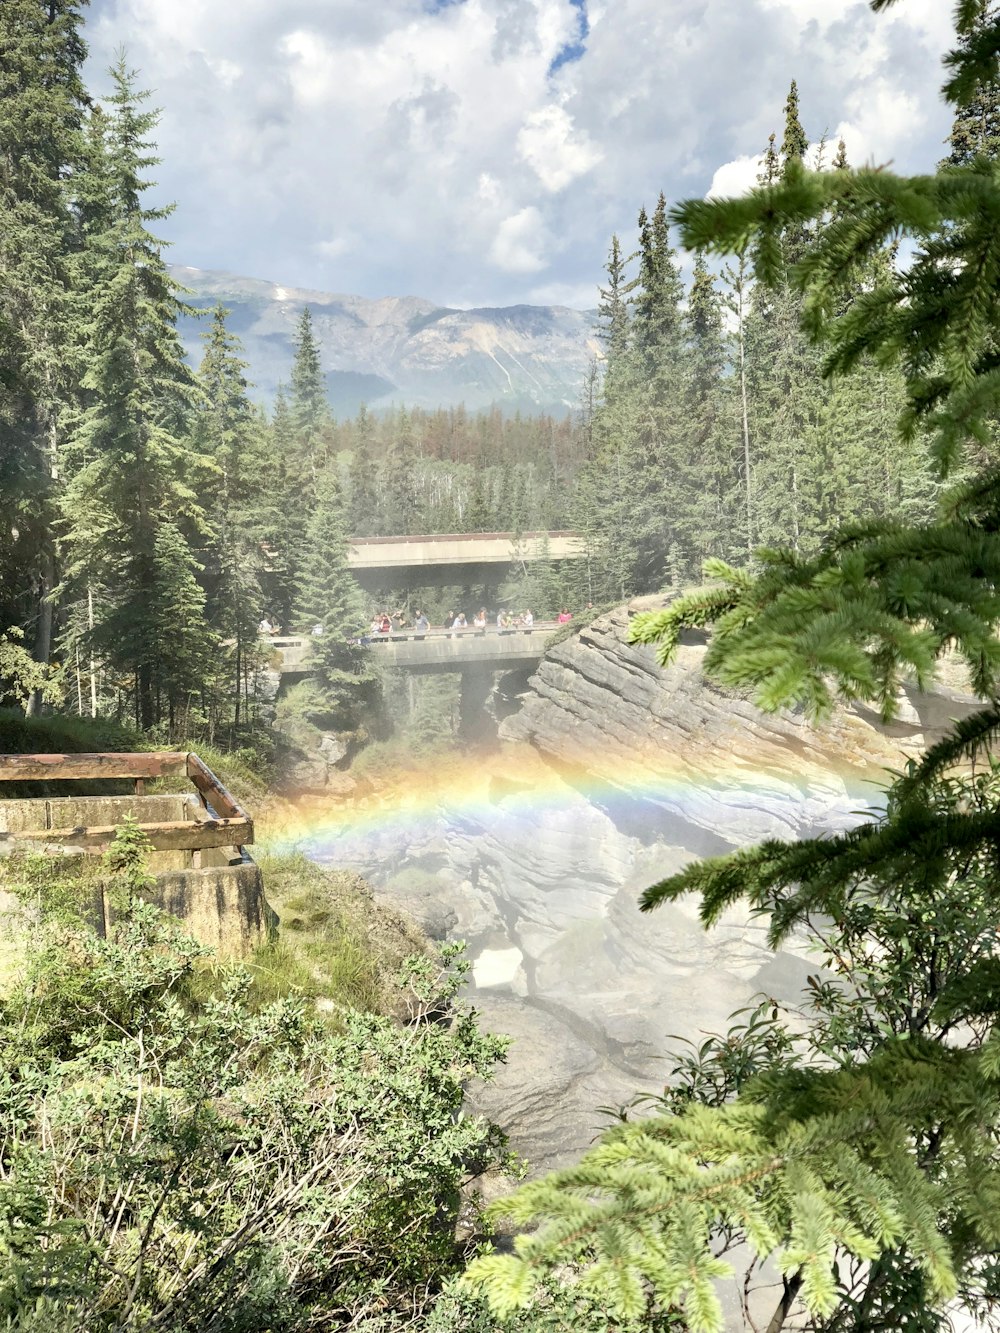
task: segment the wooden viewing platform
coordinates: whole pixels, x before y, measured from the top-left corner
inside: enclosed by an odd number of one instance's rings
[[[254,841],[253,820],[206,765],[193,752],[152,752],[144,753],[0,754],[0,782],[88,782],[123,779],[133,782],[135,796],[126,801],[139,818],[138,826],[147,836],[155,852],[193,851],[225,847],[239,848]],[[0,784],[0,841],[61,845],[96,854],[105,850],[114,838],[119,824],[78,822],[115,813],[122,798],[94,796],[3,798]],[[166,777],[187,777],[195,790],[186,798],[146,796],[146,781]],[[185,818],[163,817],[178,813],[178,801]]]

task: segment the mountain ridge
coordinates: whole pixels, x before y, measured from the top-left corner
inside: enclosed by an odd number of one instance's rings
[[[303,306],[309,305],[333,409],[340,416],[355,414],[362,402],[375,411],[397,405],[430,409],[463,405],[471,411],[498,406],[501,410],[564,413],[577,407],[588,368],[601,351],[594,330],[595,312],[554,305],[483,306],[465,309],[440,305],[420,296],[364,297],[289,286],[225,272],[176,265],[170,273],[190,293],[185,300],[197,310],[210,310],[219,300],[230,309],[229,328],[241,338],[257,395],[268,402],[290,375],[295,329]],[[177,323],[187,354],[196,364],[205,320],[183,314]]]

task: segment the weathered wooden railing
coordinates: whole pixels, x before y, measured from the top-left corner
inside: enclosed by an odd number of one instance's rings
[[[137,814],[142,814],[142,805],[151,799],[146,797],[146,780],[173,777],[188,777],[198,795],[194,819],[138,822],[155,850],[199,850],[216,847],[245,845],[254,842],[253,820],[197,755],[190,752],[152,752],[148,753],[0,754],[0,784],[7,782],[129,780],[134,783]],[[3,836],[21,841],[71,846],[98,853],[113,841],[118,825],[83,824],[72,827],[49,827],[13,830]],[[53,799],[48,803],[58,813],[60,801]],[[84,798],[99,803],[103,799],[89,794]]]

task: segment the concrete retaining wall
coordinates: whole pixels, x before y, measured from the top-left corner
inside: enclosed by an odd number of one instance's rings
[[[150,872],[157,877],[149,899],[184,922],[192,937],[216,950],[222,957],[245,956],[265,941],[278,920],[266,901],[261,871],[243,848],[215,847],[197,851],[156,851],[150,857]],[[38,841],[16,843],[23,848],[45,848],[45,830],[117,825],[130,813],[141,823],[194,820],[200,807],[196,796],[183,793],[149,796],[42,798],[0,800],[0,855],[16,844],[4,834],[38,832]],[[104,935],[109,915],[102,893],[83,912],[98,933]],[[0,929],[8,928],[20,913],[11,902],[4,909],[8,921],[0,921]]]

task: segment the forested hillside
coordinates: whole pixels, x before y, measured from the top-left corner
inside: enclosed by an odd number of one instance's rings
[[[248,678],[260,616],[300,628],[317,613],[304,560],[319,509],[333,509],[339,536],[574,528],[585,534],[591,559],[572,568],[537,571],[504,593],[546,615],[562,603],[598,603],[697,579],[704,557],[742,560],[755,545],[786,542],[809,553],[843,520],[892,514],[915,519],[929,512],[936,488],[919,444],[901,445],[891,427],[903,397],[899,372],[872,364],[852,381],[828,382],[799,324],[801,299],[793,290],[756,285],[747,252],[715,275],[700,257],[686,287],[668,229],[664,197],[640,215],[636,239],[612,239],[596,329],[605,353],[591,368],[577,410],[563,418],[400,408],[335,420],[308,307],[297,316],[294,365],[269,414],[252,403],[242,350],[221,305],[203,320],[199,366],[186,364],[177,322],[192,317],[155,233],[167,211],[147,203],[156,161],[156,113],[124,61],[91,93],[82,82],[81,2],[16,0],[0,12],[3,61],[0,220],[0,488],[0,615],[9,695],[17,662],[21,695],[37,708],[42,684],[70,710],[131,718],[145,729],[238,728],[248,717]],[[767,146],[762,179],[777,183],[808,145],[793,84],[780,137]],[[806,257],[834,218],[805,222],[787,242],[789,259]],[[876,289],[893,265],[890,250],[874,253],[857,291]],[[354,633],[371,609],[359,603],[337,632]],[[421,590],[385,589],[386,600],[429,599]],[[847,169],[842,145],[826,164],[834,172]]]

